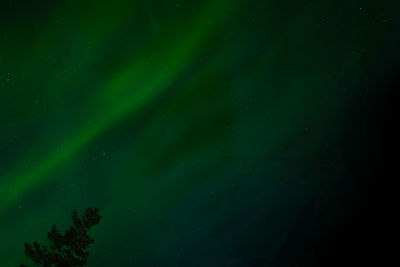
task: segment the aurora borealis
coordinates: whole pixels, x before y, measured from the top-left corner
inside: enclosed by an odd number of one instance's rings
[[[104,219],[92,232],[96,241],[90,250],[88,266],[313,266],[321,260],[312,253],[300,260],[289,249],[299,242],[306,250],[309,239],[302,239],[295,234],[311,227],[318,240],[337,231],[359,205],[354,200],[358,190],[361,165],[355,158],[368,161],[369,150],[364,148],[363,124],[373,128],[372,115],[383,90],[379,85],[385,74],[395,68],[400,38],[399,16],[400,4],[395,1],[330,1],[227,0],[137,1],[133,0],[91,1],[10,0],[1,4],[0,13],[0,266],[17,266],[26,262],[22,243],[45,239],[52,224],[67,227],[71,210],[83,211],[88,207],[98,207]]]

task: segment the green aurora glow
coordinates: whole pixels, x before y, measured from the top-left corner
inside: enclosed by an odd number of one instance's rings
[[[249,260],[260,257],[273,258],[284,242],[306,204],[314,197],[329,202],[331,195],[322,195],[323,188],[330,187],[335,174],[342,177],[337,187],[346,187],[351,179],[336,143],[348,108],[373,92],[359,88],[367,74],[392,51],[398,5],[390,1],[285,1],[222,0],[204,1],[39,1],[11,1],[1,10],[0,27],[0,212],[2,220],[0,250],[0,266],[16,266],[24,261],[23,241],[42,240],[53,222],[64,227],[72,208],[82,211],[89,206],[99,207],[104,219],[93,232],[96,242],[91,251],[88,266],[247,266]]]

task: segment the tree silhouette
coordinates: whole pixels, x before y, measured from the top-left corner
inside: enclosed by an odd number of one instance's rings
[[[89,253],[86,250],[88,246],[95,242],[86,232],[91,229],[91,227],[99,223],[100,219],[102,218],[99,214],[97,208],[88,208],[82,218],[78,218],[77,210],[72,210],[72,218],[73,224],[66,230],[64,234],[60,234],[55,225],[53,225],[51,230],[48,234],[48,238],[50,241],[50,246],[42,245],[35,241],[32,246],[31,244],[25,243],[25,254],[35,263],[45,267],[49,267],[53,266],[60,267],[70,267],[83,266],[86,264]]]

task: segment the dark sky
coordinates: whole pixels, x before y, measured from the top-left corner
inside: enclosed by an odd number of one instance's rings
[[[386,189],[389,183],[394,102],[400,39],[399,1],[314,0],[296,1],[265,0],[161,1],[150,0],[76,1],[9,0],[1,2],[0,13],[0,266],[15,266],[29,262],[24,255],[23,242],[44,241],[53,222],[63,229],[69,225],[71,210],[76,209],[82,213],[87,207],[98,207],[103,218],[91,233],[96,242],[90,249],[89,266],[335,266],[348,257],[357,265],[369,254],[372,261],[383,255],[372,238],[379,238],[378,229],[385,228]]]

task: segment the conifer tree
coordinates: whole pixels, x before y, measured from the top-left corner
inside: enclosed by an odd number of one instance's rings
[[[89,254],[86,250],[88,246],[95,242],[87,233],[94,225],[98,224],[102,217],[99,214],[97,208],[88,208],[85,213],[81,218],[78,218],[78,214],[76,210],[72,210],[72,218],[73,224],[66,230],[64,234],[60,233],[55,225],[53,225],[51,230],[48,234],[50,246],[42,245],[35,241],[32,245],[28,243],[24,243],[25,249],[25,254],[35,263],[41,266],[48,267],[72,267],[83,266],[87,263],[87,258]]]

